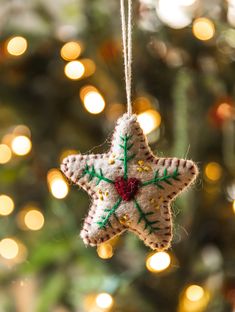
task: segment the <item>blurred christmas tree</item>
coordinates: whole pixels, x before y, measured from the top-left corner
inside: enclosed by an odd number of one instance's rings
[[[235,310],[235,251],[234,247],[235,227],[235,116],[234,106],[235,44],[235,0],[145,0],[135,1],[134,54],[134,109],[153,149],[158,155],[194,158],[200,166],[201,176],[194,188],[179,199],[174,206],[175,235],[172,249],[168,252],[152,254],[134,235],[129,234],[101,246],[97,249],[85,247],[78,236],[82,220],[86,214],[89,203],[87,195],[68,184],[58,169],[61,158],[75,152],[86,152],[96,145],[94,152],[104,151],[108,146],[108,142],[100,145],[111,132],[116,120],[125,110],[125,98],[120,34],[119,1],[107,0],[8,1],[2,0],[0,10],[1,39],[0,58],[0,129],[1,133],[0,160],[0,312],[96,312],[109,311],[132,312],[198,312],[202,311],[223,312]]]

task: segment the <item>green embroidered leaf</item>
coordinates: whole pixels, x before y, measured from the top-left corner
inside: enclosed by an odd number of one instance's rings
[[[105,177],[104,176],[101,168],[99,169],[99,173],[95,171],[94,164],[91,168],[86,164],[84,171],[83,169],[82,177],[84,177],[87,173],[89,176],[88,180],[89,182],[91,181],[95,178],[97,178],[98,179],[96,183],[97,186],[101,181],[106,181],[107,183],[114,184],[114,181],[111,180]]]
[[[164,186],[160,184],[160,182],[164,182],[170,185],[172,185],[172,183],[171,179],[179,181],[179,180],[178,176],[180,175],[178,171],[178,167],[177,167],[172,174],[168,174],[168,172],[167,168],[164,169],[163,174],[162,176],[159,176],[159,170],[156,171],[154,175],[154,178],[150,180],[146,181],[141,184],[141,186],[145,186],[153,184],[157,186],[158,188],[163,189],[164,189]]]
[[[145,213],[140,206],[138,202],[134,198],[134,203],[136,208],[138,211],[140,215],[140,216],[137,223],[139,224],[142,221],[146,222],[145,223],[144,230],[148,229],[149,227],[149,234],[153,233],[153,232],[158,230],[161,228],[153,227],[153,225],[159,222],[158,220],[152,221],[151,222],[148,218],[148,216],[154,214],[154,212],[149,212]]]
[[[134,143],[132,143],[128,145],[128,141],[130,140],[132,136],[125,135],[124,137],[120,135],[120,138],[123,142],[123,144],[119,144],[119,145],[123,150],[123,157],[119,158],[119,160],[123,162],[124,168],[124,179],[127,179],[128,177],[128,162],[133,159],[136,155],[134,154],[130,155],[129,157],[128,152],[134,145]]]
[[[112,226],[110,222],[110,218],[113,214],[117,219],[116,213],[115,215],[115,212],[120,205],[122,201],[122,200],[121,196],[111,209],[107,209],[104,210],[106,213],[107,211],[108,210],[108,213],[105,215],[101,216],[101,220],[96,223],[99,225],[99,228],[103,228],[107,225],[109,225],[112,229]]]

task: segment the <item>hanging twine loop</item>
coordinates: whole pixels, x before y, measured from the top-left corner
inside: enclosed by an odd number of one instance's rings
[[[128,4],[128,9],[127,22],[126,19],[125,7],[124,2],[126,0],[120,0],[121,21],[122,29],[122,34],[123,50],[124,60],[125,82],[126,87],[127,107],[127,112],[129,116],[132,115],[131,91],[132,67],[131,68],[132,59],[132,29],[131,25],[132,19],[132,0],[127,0]]]

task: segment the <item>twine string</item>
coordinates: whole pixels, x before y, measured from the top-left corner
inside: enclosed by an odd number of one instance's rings
[[[124,0],[120,0],[121,21],[122,29],[122,35],[123,51],[124,61],[125,83],[126,88],[127,106],[127,112],[129,116],[132,114],[131,91],[132,68],[132,36],[132,0],[127,0],[128,4],[128,11],[127,20],[126,22],[126,17]]]

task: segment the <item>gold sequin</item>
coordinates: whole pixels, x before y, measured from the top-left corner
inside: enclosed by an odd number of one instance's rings
[[[111,157],[108,161],[109,164],[111,165],[115,163],[115,160],[112,158]]]
[[[119,218],[119,222],[123,225],[125,225],[125,226],[130,224],[129,220],[129,216],[125,214],[124,216],[123,214],[123,216]]]
[[[150,171],[152,169],[148,166],[144,166],[143,170],[144,168],[144,171]]]
[[[144,165],[144,161],[143,160],[139,160],[138,163],[138,165],[143,166]]]
[[[138,167],[137,166],[137,171],[140,172],[144,171],[143,170],[142,168]]]

